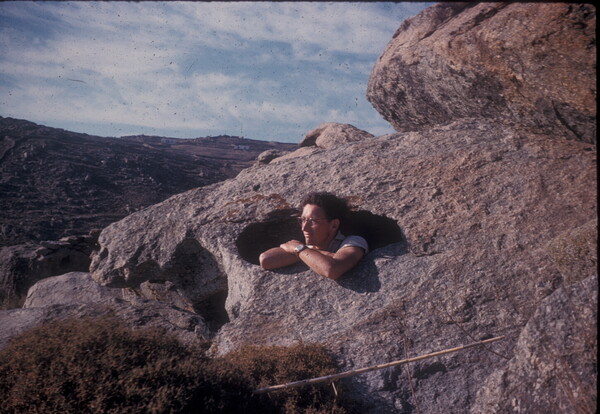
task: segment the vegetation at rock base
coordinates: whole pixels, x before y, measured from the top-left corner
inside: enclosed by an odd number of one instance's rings
[[[263,395],[252,395],[253,390],[262,386],[329,374],[335,371],[335,361],[322,346],[302,344],[287,348],[279,347],[245,347],[223,357],[211,358],[206,356],[206,346],[187,347],[163,331],[152,329],[133,330],[115,317],[58,320],[32,329],[12,339],[9,345],[0,352],[0,413],[40,412],[47,413],[239,413],[349,413],[336,398],[332,387],[307,387]]]

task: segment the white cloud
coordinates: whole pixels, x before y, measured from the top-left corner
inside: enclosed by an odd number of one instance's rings
[[[255,40],[287,42],[297,47],[299,52],[307,45],[314,45],[325,50],[358,53],[373,53],[373,42],[387,42],[399,24],[392,16],[378,12],[375,6],[364,3],[279,2],[239,3],[217,3],[209,3],[204,7],[197,7],[192,3],[173,3],[171,7],[175,9],[184,9],[203,27],[206,32],[217,31]],[[227,47],[227,44],[220,44],[219,47]],[[405,7],[402,3],[396,7]]]
[[[0,2],[0,114],[36,121],[71,122],[128,125],[186,133],[195,130],[200,134],[218,131],[235,133],[244,127],[249,137],[283,140],[297,139],[320,122],[360,123],[374,129],[387,129],[386,123],[372,110],[364,97],[368,76],[379,55],[400,23],[397,16],[403,8],[411,9],[413,15],[422,7],[413,3],[384,4],[380,3],[262,2],[143,2]],[[95,130],[88,132],[103,135]]]

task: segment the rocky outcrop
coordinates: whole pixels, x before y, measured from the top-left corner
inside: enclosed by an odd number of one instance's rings
[[[596,52],[595,35],[596,21],[595,8],[592,4],[560,3],[518,3],[443,3],[430,8],[402,24],[373,69],[368,86],[367,97],[372,104],[397,131],[411,131],[448,123],[466,117],[483,117],[544,131],[549,135],[596,143]]]
[[[471,119],[421,132],[400,133],[327,149],[305,149],[243,171],[233,180],[181,194],[107,227],[99,237],[100,251],[94,256],[91,269],[96,280],[108,286],[137,286],[145,280],[169,280],[199,309],[207,298],[227,293],[225,304],[212,301],[211,314],[225,310],[230,320],[216,332],[215,341],[221,353],[246,343],[288,345],[299,341],[325,343],[342,357],[346,370],[428,352],[495,335],[506,334],[508,339],[491,347],[414,365],[411,375],[421,407],[428,400],[428,412],[468,409],[487,377],[504,366],[513,355],[517,338],[544,298],[566,283],[553,246],[566,240],[570,229],[593,228],[596,211],[595,149],[592,145],[511,128],[500,129],[494,121]],[[355,209],[394,223],[401,231],[379,231],[369,239],[376,246],[360,265],[337,282],[323,279],[300,265],[268,273],[256,265],[259,252],[297,235],[292,216],[303,194],[315,189],[333,191],[349,198]],[[380,413],[408,409],[414,402],[403,370],[371,373],[347,386]],[[580,233],[584,245],[595,242],[593,231]],[[570,255],[573,264],[592,259]]]
[[[159,327],[179,338],[184,343],[192,344],[209,338],[209,330],[202,317],[197,314],[160,301],[146,299],[136,290],[104,287],[95,282],[89,273],[81,272],[71,272],[64,275],[46,278],[35,284],[30,290],[23,308],[0,311],[0,348],[4,346],[11,337],[39,324],[58,319],[77,317],[117,316],[133,328],[148,327]]]
[[[0,248],[0,303],[6,308],[22,303],[30,287],[39,280],[49,277],[75,271],[88,271],[90,264],[90,256],[93,250],[97,248],[97,239],[100,231],[96,230],[87,235],[65,237],[57,241],[44,241],[39,244],[31,243]]]
[[[592,264],[597,263],[596,146],[562,129],[533,128],[517,105],[511,122],[506,107],[499,106],[502,116],[489,116],[480,112],[436,118],[414,125],[414,129],[378,137],[367,135],[322,146],[316,142],[327,129],[320,130],[312,144],[244,170],[234,179],[182,193],[131,215],[105,228],[98,238],[100,249],[93,254],[90,270],[94,280],[108,289],[118,288],[143,294],[147,303],[187,303],[214,342],[214,352],[224,353],[246,344],[288,345],[300,342],[319,342],[336,352],[344,371],[410,357],[502,334],[506,338],[491,345],[343,380],[346,392],[361,401],[368,413],[452,412],[513,411],[543,412],[547,407],[559,407],[565,412],[595,410],[596,389],[586,386],[595,380],[595,342],[588,339],[597,321],[595,291],[598,287]],[[258,265],[258,253],[287,240],[300,237],[294,217],[302,196],[314,190],[331,191],[349,199],[354,211],[344,230],[367,237],[372,251],[352,270],[337,281],[322,278],[300,264],[275,271],[263,271]],[[401,27],[395,37],[402,38],[405,31],[422,34],[403,46],[402,54],[417,53],[440,30],[469,18],[478,9],[489,11],[478,19],[480,27],[521,4],[435,5]],[[408,100],[400,107],[393,88],[381,103],[397,120],[416,110]],[[53,306],[0,312],[0,322],[18,314],[24,321]],[[446,105],[475,105],[476,95],[448,101]],[[422,100],[423,111],[437,114],[437,100]],[[402,72],[403,60],[386,60],[390,72]],[[519,31],[512,31],[515,57],[521,53]],[[437,41],[445,44],[461,37],[459,31]],[[558,374],[569,376],[565,382],[550,379]],[[500,90],[487,89],[501,103]],[[464,83],[471,82],[470,72],[464,70]],[[479,39],[479,48],[486,48],[485,35]],[[541,6],[530,2],[529,14]],[[439,79],[438,88],[445,87],[446,79]],[[497,32],[487,34],[493,44]],[[596,108],[584,108],[595,117]],[[568,327],[576,314],[580,321]],[[585,335],[573,335],[579,326]]]
[[[300,143],[299,147],[314,146],[322,148],[332,148],[338,145],[346,143],[362,141],[368,138],[373,138],[373,135],[365,131],[348,124],[330,123],[325,123],[320,125],[316,128],[308,132]]]

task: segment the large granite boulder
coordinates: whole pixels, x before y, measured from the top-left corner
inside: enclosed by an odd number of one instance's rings
[[[136,287],[147,280],[171,281],[181,291],[210,325],[219,327],[214,340],[221,353],[246,344],[290,345],[299,341],[325,343],[342,358],[345,369],[357,368],[458,345],[494,335],[507,335],[507,339],[492,346],[413,365],[411,376],[416,396],[412,395],[403,369],[369,373],[346,384],[353,393],[376,412],[409,411],[416,397],[421,407],[427,402],[428,412],[468,410],[489,375],[506,367],[522,331],[545,297],[575,279],[565,278],[554,247],[566,243],[571,230],[592,228],[596,215],[596,154],[593,145],[508,127],[500,128],[494,121],[470,119],[418,132],[393,134],[329,149],[305,149],[243,171],[232,181],[183,193],[128,217],[106,228],[99,237],[100,251],[93,257],[91,270],[95,279],[106,286]],[[353,270],[338,281],[324,279],[300,265],[277,271],[264,271],[256,264],[259,252],[298,235],[292,217],[302,196],[312,190],[334,191],[352,201],[356,217],[367,218],[377,231],[366,235],[375,249]],[[580,245],[597,243],[595,231],[576,232]],[[569,255],[571,262],[588,270],[591,258]],[[228,324],[212,323],[211,316],[227,314]],[[226,294],[226,302],[213,300]]]
[[[524,2],[485,3],[446,3],[438,4],[403,22],[373,69],[368,86],[367,97],[376,109],[400,132],[447,124],[458,118],[471,117],[491,118],[543,130],[550,134],[595,143],[596,127],[596,50],[595,35],[596,23],[595,6],[589,3]]]

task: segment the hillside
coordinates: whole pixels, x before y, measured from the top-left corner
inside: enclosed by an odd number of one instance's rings
[[[221,164],[221,171],[230,176],[235,176],[241,169],[249,167],[260,153],[269,150],[281,150],[285,151],[295,149],[298,145],[249,139],[243,137],[226,135],[202,137],[190,139],[182,139],[141,135],[119,137],[124,140],[143,143],[146,147],[157,148],[170,153],[181,153],[216,161]]]
[[[52,240],[75,234],[84,234],[95,228],[101,228],[139,209],[159,202],[174,194],[220,181],[234,176],[241,170],[251,165],[258,154],[267,149],[293,149],[295,145],[252,140],[235,137],[202,138],[189,140],[160,137],[149,138],[139,137],[111,138],[86,135],[39,125],[23,120],[0,117],[0,247],[33,241]]]

